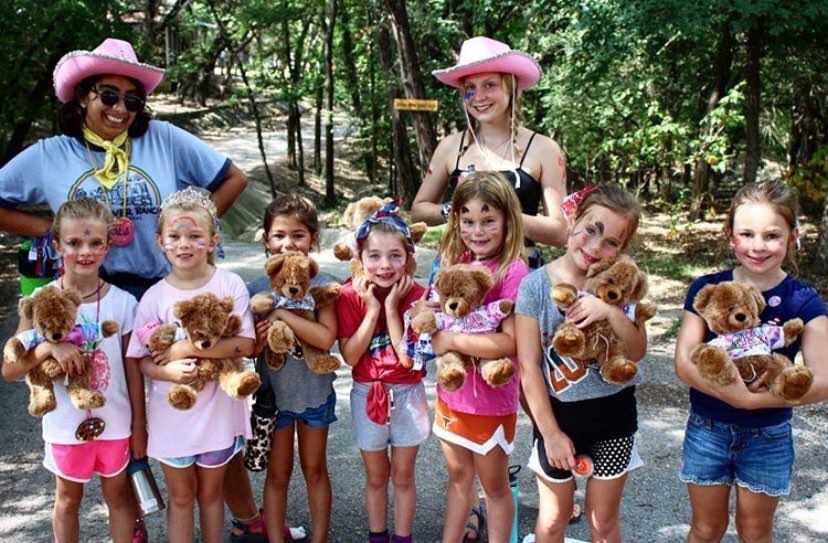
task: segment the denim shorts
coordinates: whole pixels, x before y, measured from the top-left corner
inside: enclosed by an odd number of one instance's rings
[[[729,485],[736,484],[754,493],[762,493],[773,497],[790,494],[794,455],[792,433],[790,421],[763,427],[747,427],[715,421],[691,412],[688,421],[684,440],[682,462],[679,474],[680,481],[700,485]]]
[[[320,406],[306,409],[301,413],[285,410],[280,410],[277,414],[276,418],[275,429],[278,430],[291,426],[297,423],[301,423],[310,428],[314,429],[325,428],[337,420],[335,412],[336,402],[336,396],[335,392],[331,392],[325,403]]]

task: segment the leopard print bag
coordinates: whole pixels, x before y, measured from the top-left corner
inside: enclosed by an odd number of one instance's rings
[[[266,469],[270,453],[277,412],[274,394],[267,375],[267,370],[262,368],[260,362],[257,358],[257,369],[260,375],[262,383],[260,387],[255,393],[253,406],[251,414],[251,421],[252,437],[246,442],[244,456],[244,465],[251,471],[258,472]]]

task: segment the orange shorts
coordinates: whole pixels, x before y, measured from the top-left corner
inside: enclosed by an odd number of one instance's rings
[[[454,411],[438,397],[435,401],[433,431],[436,436],[442,440],[461,446],[478,454],[485,455],[496,446],[500,446],[508,456],[514,447],[517,419],[517,413],[499,416],[489,415],[478,415]]]

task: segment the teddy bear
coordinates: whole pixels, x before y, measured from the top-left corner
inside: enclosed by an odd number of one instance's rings
[[[82,301],[80,293],[74,288],[61,289],[56,286],[47,286],[38,290],[31,296],[22,298],[19,303],[20,315],[31,322],[34,327],[9,339],[4,346],[4,364],[16,364],[32,348],[45,341],[53,343],[68,342],[75,344],[79,349],[94,352],[102,339],[116,334],[119,327],[117,322],[109,320],[98,323],[76,323],[78,309]],[[25,380],[30,390],[29,413],[39,418],[56,408],[53,380],[66,379],[68,397],[75,408],[85,410],[100,408],[106,403],[102,393],[91,389],[91,364],[86,364],[83,372],[67,376],[56,359],[49,357],[27,373]]]
[[[241,318],[233,313],[234,307],[234,299],[228,296],[221,299],[209,292],[194,297],[188,300],[180,300],[174,304],[174,315],[180,324],[151,324],[137,332],[150,351],[156,353],[167,349],[178,340],[189,339],[196,350],[204,350],[213,347],[220,339],[236,336],[241,329]],[[174,408],[185,410],[192,408],[196,402],[198,393],[209,381],[216,381],[227,394],[236,399],[243,399],[254,393],[261,384],[258,374],[254,371],[244,369],[241,357],[230,357],[226,358],[199,358],[197,375],[192,383],[185,384],[175,383],[168,392],[168,401]]]
[[[512,313],[514,303],[508,299],[501,299],[484,305],[485,294],[493,287],[494,281],[492,273],[484,267],[465,264],[456,264],[447,267],[439,272],[432,285],[439,297],[441,312],[426,310],[411,318],[407,328],[419,336],[415,339],[409,337],[405,352],[413,359],[415,367],[421,367],[424,361],[433,357],[430,342],[431,334],[443,330],[478,334],[495,333],[502,320]],[[464,385],[468,366],[475,363],[472,357],[451,351],[436,357],[437,381],[446,391],[455,391]],[[515,371],[514,364],[509,357],[479,360],[478,371],[486,383],[493,387],[502,385],[510,381]],[[408,350],[408,345],[413,346],[412,350]]]
[[[629,256],[623,255],[615,259],[603,259],[591,265],[587,271],[583,292],[579,292],[575,286],[567,283],[559,283],[553,286],[550,293],[552,300],[565,312],[580,296],[589,295],[596,296],[606,303],[624,310],[629,319],[641,325],[656,314],[656,305],[641,300],[647,295],[648,285],[646,276]],[[582,329],[567,320],[558,326],[552,338],[552,346],[558,354],[578,360],[597,360],[601,377],[608,383],[619,385],[627,383],[637,375],[637,364],[628,357],[626,343],[615,333],[607,319],[591,323]]]
[[[342,285],[333,282],[320,287],[311,287],[311,281],[319,272],[319,266],[313,259],[300,252],[290,252],[272,255],[266,260],[264,268],[269,280],[271,291],[258,293],[251,298],[251,311],[256,315],[263,316],[278,308],[288,309],[307,319],[313,319],[316,310],[336,302]],[[300,341],[289,326],[284,321],[276,320],[270,326],[267,336],[268,348],[265,352],[265,362],[270,369],[277,371],[283,367],[286,361],[285,354],[292,351],[301,344],[301,353],[296,352],[297,356],[303,357],[308,366],[314,373],[323,374],[334,372],[340,365],[340,360],[329,353]]]
[[[346,238],[340,240],[333,247],[334,256],[341,261],[348,261],[355,257],[357,253],[354,233],[360,225],[388,202],[376,196],[367,196],[348,204],[343,214],[342,219],[349,232]],[[426,222],[415,222],[408,224],[412,242],[416,244],[422,239],[427,229]]]
[[[787,320],[781,326],[761,323],[759,316],[766,306],[761,290],[751,285],[734,281],[726,281],[715,284],[710,284],[700,289],[694,299],[693,307],[717,337],[709,342],[694,346],[689,359],[698,367],[701,376],[711,384],[724,385],[732,383],[738,375],[746,382],[751,382],[767,372],[765,383],[772,393],[788,401],[796,401],[809,391],[813,380],[813,373],[808,367],[793,364],[789,358],[771,350],[791,345],[804,329],[803,320],[798,318]]]

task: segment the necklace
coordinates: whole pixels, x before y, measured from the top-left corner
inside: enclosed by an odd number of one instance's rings
[[[135,227],[133,221],[127,217],[127,203],[128,197],[127,186],[129,170],[129,159],[131,148],[131,141],[128,137],[125,142],[125,149],[126,159],[124,163],[124,171],[119,173],[119,177],[122,176],[122,211],[121,216],[115,218],[110,226],[110,236],[114,245],[118,247],[124,247],[129,245],[133,241],[135,233]],[[113,208],[109,195],[110,188],[102,182],[97,173],[99,171],[88,141],[85,137],[84,140],[88,156],[93,169],[96,172],[95,177],[101,187],[107,206]]]
[[[79,441],[85,442],[93,440],[99,437],[103,432],[106,426],[105,421],[101,418],[93,415],[91,409],[86,409],[86,417],[77,427],[75,433],[75,438]],[[96,296],[96,307],[94,328],[96,335],[100,328],[100,313],[101,291],[104,284],[104,280],[99,280],[97,288],[86,296],[84,298],[94,295]],[[86,364],[90,364],[94,349],[90,352],[87,348],[85,338],[83,348]],[[64,290],[63,276],[61,276],[59,282],[60,290]],[[90,367],[89,371],[92,371]]]
[[[86,294],[81,294],[81,298],[85,299],[100,293],[105,283],[102,279],[99,279],[96,288],[92,291]],[[64,291],[64,278],[65,277],[61,276],[59,282],[60,289]]]

